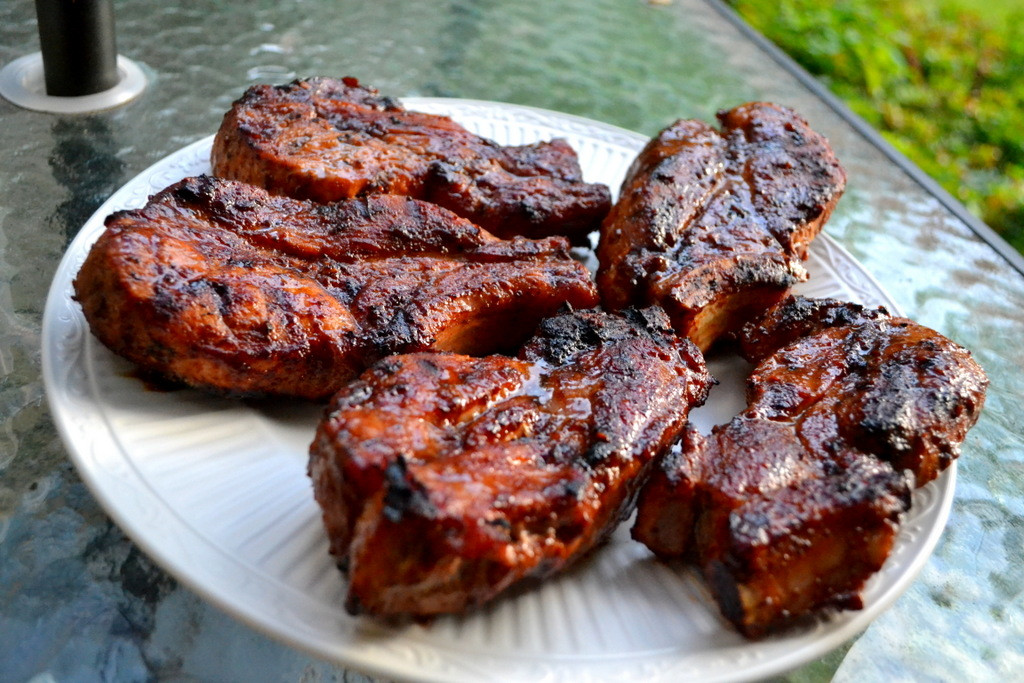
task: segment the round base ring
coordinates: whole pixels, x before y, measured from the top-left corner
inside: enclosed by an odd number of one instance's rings
[[[118,55],[117,64],[120,80],[113,88],[94,94],[71,97],[46,95],[42,57],[41,53],[34,53],[17,59],[0,69],[0,95],[16,105],[31,110],[62,114],[75,114],[99,111],[119,106],[138,96],[146,87],[146,78],[141,68],[129,59]]]

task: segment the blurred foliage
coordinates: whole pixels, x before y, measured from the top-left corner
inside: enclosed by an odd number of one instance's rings
[[[1011,243],[1024,253],[1024,12],[1011,13],[1001,22],[983,18],[971,8],[955,8],[910,0],[841,0],[829,3],[818,0],[728,0],[741,16],[817,77],[890,142]]]

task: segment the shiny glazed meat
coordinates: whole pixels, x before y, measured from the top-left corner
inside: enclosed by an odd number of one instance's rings
[[[706,437],[691,433],[681,451],[668,458],[642,494],[633,534],[661,557],[686,556],[701,568],[724,615],[748,636],[761,636],[801,616],[830,608],[860,608],[860,588],[888,557],[913,485],[931,481],[958,456],[961,443],[983,407],[987,378],[968,352],[939,334],[906,319],[889,317],[884,311],[837,301],[790,298],[744,329],[740,345],[756,366],[748,381],[748,409]]]
[[[254,186],[202,176],[184,180],[152,197],[144,208],[112,214],[74,282],[75,294],[95,335],[112,350],[148,370],[195,387],[235,395],[277,395],[324,400],[371,363],[394,352],[432,350],[478,354],[512,350],[533,333],[538,322],[564,305],[591,307],[598,300],[586,268],[571,258],[563,238],[500,240],[440,207],[402,196],[378,195],[327,205],[272,196]]]
[[[610,193],[604,185],[584,183],[575,152],[563,139],[506,148],[469,132],[447,117],[409,111],[354,79],[313,78],[281,86],[260,85],[250,88],[227,113],[212,145],[213,174],[262,186],[273,193],[325,202],[373,193],[402,194],[440,204],[500,237],[563,235],[582,245],[590,232],[597,229],[610,206]]]
[[[661,304],[668,312],[677,331],[706,351],[716,340],[784,298],[791,285],[807,277],[801,261],[806,258],[808,247],[831,213],[845,186],[845,175],[826,140],[794,112],[778,105],[754,102],[718,114],[721,132],[696,120],[680,120],[665,129],[647,145],[627,172],[618,201],[600,228],[598,287],[605,306],[613,311],[631,305]]]
[[[704,402],[710,380],[699,351],[673,334],[661,310],[625,311],[625,317],[596,312],[567,313],[545,321],[517,358],[494,356],[479,358],[450,354],[409,354],[386,357],[337,394],[320,425],[311,448],[309,470],[334,555],[350,576],[347,607],[351,613],[427,615],[462,611],[485,602],[526,577],[541,578],[560,571],[603,540],[632,511],[637,491],[653,464],[682,432],[691,406]]]

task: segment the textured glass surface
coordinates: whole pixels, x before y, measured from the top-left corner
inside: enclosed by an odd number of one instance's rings
[[[716,110],[756,98],[792,105],[829,136],[850,177],[849,189],[826,230],[858,258],[897,299],[907,314],[970,348],[993,380],[985,412],[963,448],[955,505],[944,537],[915,585],[858,639],[790,676],[792,680],[1009,679],[1024,673],[1024,440],[1017,410],[1024,388],[1024,278],[938,201],[710,6],[701,1],[567,0],[559,3],[359,1],[157,3],[123,0],[115,3],[119,52],[141,64],[151,81],[144,95],[122,108],[92,115],[61,117],[26,111],[0,100],[0,517],[0,680],[289,680],[322,681],[361,678],[267,639],[209,606],[156,567],[106,517],[73,470],[47,412],[40,375],[40,322],[46,292],[62,252],[81,224],[112,191],[156,160],[215,130],[223,113],[248,84],[312,75],[353,75],[389,94],[463,97],[513,102],[573,113],[651,134],[678,117],[711,118]],[[38,50],[33,2],[12,0],[0,4],[0,63]]]

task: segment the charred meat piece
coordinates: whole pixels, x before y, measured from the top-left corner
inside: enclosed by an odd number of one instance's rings
[[[598,287],[605,306],[613,311],[629,305],[661,304],[669,314],[677,331],[705,350],[724,334],[735,330],[783,298],[792,284],[807,278],[802,263],[810,244],[828,218],[845,187],[845,175],[826,140],[794,112],[778,105],[754,102],[718,114],[721,132],[699,121],[681,119],[664,130],[645,147],[627,173],[619,199],[600,228]]]
[[[642,492],[633,535],[661,558],[685,557],[700,568],[724,616],[748,637],[760,637],[804,615],[828,609],[860,609],[859,592],[865,581],[881,567],[891,550],[902,514],[909,506],[910,487],[906,479],[885,462],[842,446],[826,457],[809,453],[794,425],[744,414],[708,437],[692,434],[685,451],[671,455]]]
[[[862,585],[888,558],[913,486],[933,480],[959,453],[960,444],[982,408],[988,379],[967,351],[937,333],[903,318],[839,301],[790,298],[742,331],[742,346],[758,363],[748,381],[748,409],[706,438],[693,433],[653,476],[641,499],[633,535],[662,557],[687,557],[701,568],[724,615],[748,636],[759,637],[800,617],[830,608],[860,608]]]
[[[545,320],[517,358],[498,356],[475,358],[452,354],[406,354],[385,358],[337,394],[319,426],[311,450],[309,470],[335,558],[349,573],[348,610],[353,613],[426,615],[459,612],[483,603],[524,578],[543,578],[563,569],[607,537],[632,510],[638,490],[653,465],[684,429],[690,407],[704,401],[710,380],[698,350],[673,334],[661,310],[626,311],[624,317],[598,312],[570,313]]]
[[[803,338],[817,335],[830,328],[858,326],[870,321],[890,319],[890,313],[883,307],[867,307],[859,304],[831,299],[822,299],[799,296],[789,296],[784,303],[765,311],[760,319],[744,325],[736,338],[741,356],[753,363],[758,363],[782,348]]]
[[[813,452],[828,450],[827,443],[838,441],[890,463],[897,470],[911,473],[918,487],[934,479],[960,454],[960,445],[982,409],[988,379],[968,351],[936,332],[905,318],[889,316],[883,308],[872,309],[848,302],[792,296],[766,314],[759,322],[746,325],[739,336],[740,348],[749,360],[758,364],[748,381],[747,400],[760,416],[774,420],[800,420],[800,434]],[[777,339],[774,350],[764,340],[773,337]]]
[[[356,79],[314,78],[280,86],[261,85],[250,88],[227,113],[212,145],[213,174],[259,185],[276,194],[326,202],[373,193],[402,194],[440,204],[498,236],[524,235],[530,238],[561,234],[582,245],[610,208],[610,193],[604,185],[584,183],[575,152],[563,139],[506,147],[474,135],[447,117],[405,110],[399,103],[359,84]]]
[[[535,331],[538,322],[567,304],[585,309],[598,299],[586,268],[571,258],[564,238],[500,240],[441,207],[398,195],[380,195],[325,204],[275,197],[254,186],[204,176],[184,180],[152,197],[144,208],[112,214],[74,282],[76,296],[95,335],[111,349],[145,369],[198,388],[234,395],[279,395],[324,400],[374,361],[395,352],[434,350],[477,354],[514,350]]]

